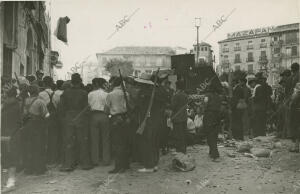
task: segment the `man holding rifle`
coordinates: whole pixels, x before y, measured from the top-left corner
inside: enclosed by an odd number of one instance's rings
[[[125,171],[125,170],[129,168],[129,132],[127,120],[127,104],[126,102],[127,96],[122,78],[120,77],[115,77],[112,81],[112,86],[113,90],[107,95],[106,102],[106,106],[111,116],[110,123],[111,128],[112,136],[113,151],[115,152],[115,166],[113,170],[109,171],[109,173],[121,173]]]
[[[141,89],[140,91],[139,98],[138,106],[140,111],[140,115],[142,115],[142,121],[139,128],[138,127],[137,133],[139,134],[140,142],[142,164],[144,168],[137,170],[140,172],[152,172],[156,171],[159,159],[159,133],[162,129],[164,125],[164,117],[165,107],[168,100],[168,96],[163,88],[159,84],[158,75],[158,71],[157,71],[154,79],[154,83],[150,80],[151,76],[140,76],[142,77],[134,80],[138,82]]]

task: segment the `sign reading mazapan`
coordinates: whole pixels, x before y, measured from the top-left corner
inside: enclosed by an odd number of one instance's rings
[[[243,37],[250,36],[261,35],[266,34],[271,32],[276,28],[273,26],[269,27],[266,27],[253,29],[242,31],[230,33],[227,34],[227,38],[229,39]]]

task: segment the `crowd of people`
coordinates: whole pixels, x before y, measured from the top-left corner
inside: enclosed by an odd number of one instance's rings
[[[176,83],[176,92],[172,89],[167,77],[159,77],[152,75],[142,74],[140,78],[125,77],[113,77],[108,81],[102,78],[94,78],[91,84],[84,86],[80,75],[76,73],[71,76],[71,80],[57,80],[55,84],[51,76],[44,76],[42,71],[38,71],[35,76],[29,76],[24,79],[18,78],[13,82],[2,81],[2,116],[1,120],[2,166],[9,169],[9,176],[6,187],[11,187],[15,185],[15,171],[22,171],[26,174],[40,175],[46,172],[48,167],[54,165],[60,165],[60,170],[66,172],[72,171],[77,167],[86,170],[99,166],[109,166],[114,160],[114,168],[108,173],[121,173],[129,169],[132,162],[137,162],[141,164],[140,172],[154,172],[158,170],[160,149],[164,155],[170,147],[174,147],[177,152],[186,153],[188,145],[207,142],[209,149],[209,155],[213,161],[218,161],[220,156],[217,148],[218,134],[224,132],[232,133],[232,137],[237,140],[243,140],[245,135],[250,137],[265,136],[270,118],[276,117],[274,124],[277,128],[278,136],[286,137],[287,131],[291,132],[295,141],[295,148],[290,151],[299,152],[300,126],[299,128],[300,106],[299,64],[295,63],[291,67],[291,71],[285,71],[282,75],[281,86],[273,92],[262,73],[256,74],[256,79],[248,80],[243,77],[235,81],[231,96],[228,84],[224,83],[222,92],[210,83],[203,92],[203,100],[199,102],[193,102],[185,91],[186,83],[180,79]]]
[[[299,63],[293,63],[290,70],[288,69],[284,71],[280,74],[280,80],[277,86],[272,87],[266,83],[267,79],[262,73],[257,73],[254,78],[248,80],[244,77],[242,77],[236,81],[233,87],[233,93],[229,105],[232,116],[231,121],[232,137],[237,140],[244,140],[245,135],[251,137],[264,136],[268,132],[275,132],[278,138],[292,138],[295,142],[295,147],[290,151],[299,152],[299,120],[300,116],[299,107],[300,109],[299,100],[299,89],[300,85],[299,80]]]

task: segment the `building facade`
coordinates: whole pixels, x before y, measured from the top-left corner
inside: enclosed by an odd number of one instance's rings
[[[278,82],[280,72],[284,69],[289,68],[292,62],[299,62],[299,23],[286,25],[259,28],[236,32],[227,34],[227,39],[218,42],[219,44],[219,67],[220,72],[227,72],[230,70],[235,70],[239,69],[248,72],[248,74],[254,74],[261,71],[265,73],[268,77],[268,82],[272,85]]]
[[[43,70],[47,76],[52,74],[52,67],[50,63],[51,46],[50,41],[50,18],[48,14],[46,14],[46,7],[45,2],[39,1],[24,1],[22,2],[1,2],[0,5],[0,55],[1,75],[10,78],[14,77],[14,73],[23,76],[34,74],[39,69]]]
[[[111,59],[115,58],[119,58],[125,60],[132,61],[134,70],[134,76],[138,76],[142,73],[151,73],[159,68],[161,69],[171,69],[171,56],[173,55],[187,53],[187,50],[181,47],[177,47],[173,48],[169,47],[116,47],[106,52],[97,54],[98,64],[98,70],[103,72],[104,76],[105,74],[104,69],[107,62]]]
[[[195,61],[197,64],[197,60],[200,65],[213,65],[213,50],[211,49],[211,45],[205,42],[202,42],[198,44],[198,48],[197,47],[197,44],[193,45],[193,49],[190,53],[195,55]],[[198,49],[198,60],[197,59],[197,49]]]
[[[290,24],[278,26],[270,33],[271,41],[271,58],[270,75],[270,79],[274,82],[278,82],[279,78],[279,74],[284,70],[282,69],[289,69],[291,65],[291,64],[296,62],[299,64],[300,60],[299,51],[299,23],[293,23],[295,24]]]

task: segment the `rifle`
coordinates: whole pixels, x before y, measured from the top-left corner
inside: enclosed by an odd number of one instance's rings
[[[153,104],[155,92],[156,91],[156,87],[158,75],[160,69],[159,67],[155,75],[154,87],[152,91],[150,101],[148,106],[147,111],[142,123],[141,124],[136,132],[138,134],[142,135],[145,129],[147,120],[149,119],[147,118],[150,118],[151,109]]]
[[[128,96],[127,98],[127,96],[126,89],[124,84],[124,80],[121,73],[121,71],[119,68],[119,73],[121,80],[121,85],[124,96],[124,97],[126,104],[127,112],[129,108]]]

